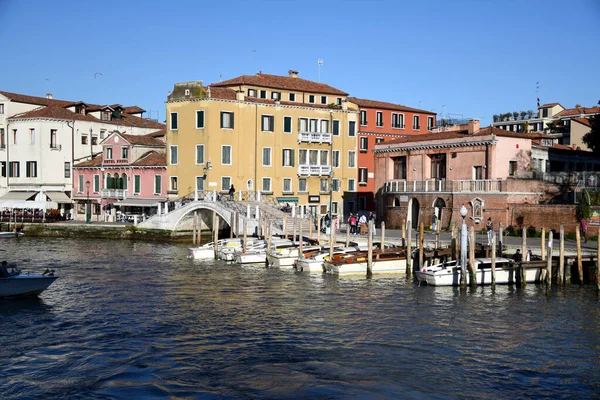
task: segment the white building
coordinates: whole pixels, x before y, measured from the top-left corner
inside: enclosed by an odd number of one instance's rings
[[[103,151],[99,143],[112,132],[117,132],[135,135],[147,134],[165,128],[164,124],[143,117],[144,110],[137,106],[123,107],[117,104],[104,106],[71,101],[53,99],[50,93],[44,98],[0,91],[0,207],[34,206],[24,201],[35,201],[39,208],[58,208],[64,214],[70,213],[73,186],[72,171],[73,163]]]

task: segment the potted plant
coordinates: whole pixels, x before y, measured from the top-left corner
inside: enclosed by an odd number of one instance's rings
[[[493,115],[493,122],[498,122],[498,115],[494,114],[496,115]]]
[[[520,113],[521,119],[523,119],[524,120],[527,114],[527,112],[525,111],[521,111]]]
[[[527,111],[528,119],[531,119],[532,118],[534,114],[533,110],[529,110]]]
[[[517,120],[519,115],[519,112],[515,111],[512,113],[512,114],[514,118],[514,120]]]

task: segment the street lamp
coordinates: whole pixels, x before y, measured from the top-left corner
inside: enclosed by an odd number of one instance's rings
[[[466,284],[466,270],[467,248],[467,241],[468,235],[467,226],[465,220],[467,213],[467,209],[463,203],[460,209],[460,213],[462,217],[461,237],[460,248],[461,277],[460,286],[465,288]]]
[[[91,207],[89,193],[90,186],[90,182],[88,179],[86,182],[87,199],[86,202],[86,224],[90,224],[91,222]]]

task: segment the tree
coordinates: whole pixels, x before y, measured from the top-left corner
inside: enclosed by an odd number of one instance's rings
[[[587,146],[587,147],[597,155],[600,155],[600,115],[595,115],[590,118],[590,123],[591,127],[589,132],[583,136],[582,140]]]

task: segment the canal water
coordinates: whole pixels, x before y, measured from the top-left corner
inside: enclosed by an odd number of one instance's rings
[[[365,279],[339,279],[332,276],[314,276],[258,266],[244,267],[217,262],[196,262],[186,259],[187,246],[125,241],[23,238],[2,240],[0,258],[19,263],[25,271],[40,272],[50,266],[60,277],[38,300],[0,300],[0,399],[180,398],[193,399],[347,399],[594,398],[600,397],[600,305],[593,286],[553,288],[549,297],[541,286],[480,288],[463,292],[453,288],[419,287],[401,277]]]

